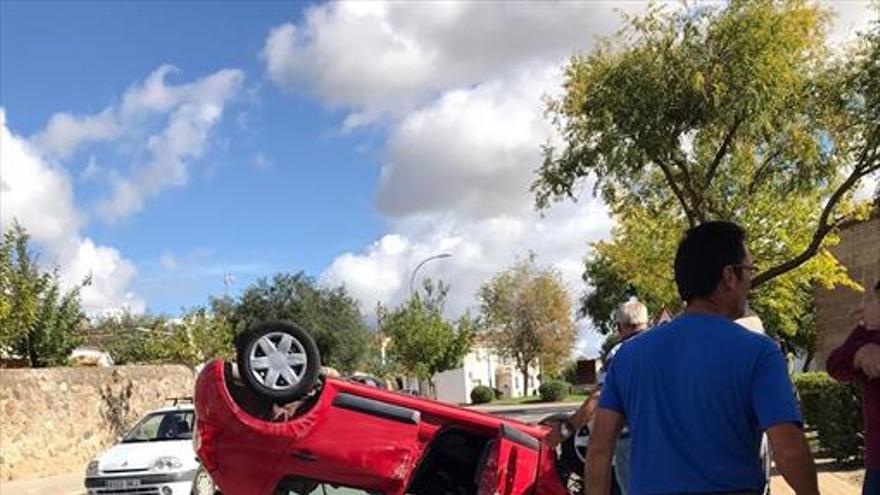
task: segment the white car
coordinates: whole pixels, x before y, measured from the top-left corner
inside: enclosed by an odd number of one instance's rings
[[[88,464],[85,479],[85,485],[88,495],[130,494],[136,495],[214,495],[216,490],[208,474],[201,466],[193,450],[192,437],[194,422],[194,411],[192,403],[181,404],[178,400],[174,400],[174,405],[149,412],[125,435],[119,443],[101,454]]]

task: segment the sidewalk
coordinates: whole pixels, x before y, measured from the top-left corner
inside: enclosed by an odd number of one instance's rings
[[[819,474],[819,492],[823,495],[861,495],[861,485],[853,479],[834,473],[823,472]],[[778,475],[771,478],[771,495],[795,495],[793,490],[787,484],[781,476]]]
[[[25,480],[7,481],[0,481],[0,495],[85,495],[84,482],[84,473],[78,472],[65,474],[49,477]]]

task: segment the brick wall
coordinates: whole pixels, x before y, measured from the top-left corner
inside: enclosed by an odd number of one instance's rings
[[[818,369],[824,369],[828,354],[844,340],[853,328],[855,321],[851,314],[862,302],[866,294],[848,289],[838,288],[833,290],[818,289],[816,296],[816,314],[818,330],[817,351],[813,366]],[[835,255],[847,268],[851,277],[869,291],[880,276],[880,217],[851,226],[841,232],[841,242],[831,250]]]
[[[48,476],[80,470],[84,473],[87,464],[96,454],[110,446],[147,411],[163,406],[167,397],[192,396],[194,374],[184,366],[125,366],[121,367],[98,368],[2,369],[0,373],[0,476],[0,481]]]

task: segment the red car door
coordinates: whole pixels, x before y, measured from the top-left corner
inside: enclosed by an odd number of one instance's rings
[[[287,454],[281,461],[281,471],[287,476],[300,477],[389,494],[403,493],[408,475],[418,460],[418,454],[423,447],[418,441],[420,413],[413,409],[394,405],[341,391],[334,398],[331,405],[323,412],[315,415],[316,421],[307,435],[288,444]]]
[[[487,457],[480,476],[478,495],[521,495],[530,493],[535,486],[539,460],[540,443],[537,439],[510,426],[502,425],[498,436],[489,447]]]

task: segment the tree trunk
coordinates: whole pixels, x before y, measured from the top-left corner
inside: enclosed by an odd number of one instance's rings
[[[815,352],[812,348],[806,352],[805,360],[801,371],[804,372],[808,372],[811,364],[814,357]]]
[[[38,367],[38,359],[36,351],[34,347],[32,331],[28,331],[26,340],[27,342],[27,358],[29,362],[30,367],[34,368]]]
[[[528,364],[526,364],[522,370],[523,374],[523,396],[528,396],[529,394],[529,379]]]

